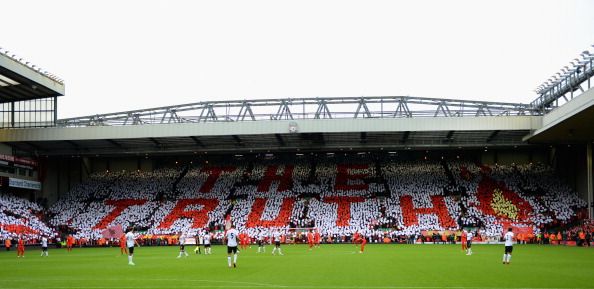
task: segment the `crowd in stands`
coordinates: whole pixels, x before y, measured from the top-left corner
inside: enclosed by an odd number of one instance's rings
[[[499,236],[505,220],[531,227],[535,235],[540,233],[542,228],[552,224],[566,224],[575,219],[578,210],[587,206],[568,185],[564,184],[554,174],[552,169],[540,164],[506,165],[495,165],[489,166],[466,162],[451,163],[452,174],[464,193],[461,199],[460,207],[464,212],[461,216],[461,226],[481,226],[487,236]]]
[[[43,220],[44,216],[43,209],[37,204],[22,198],[10,195],[0,195],[0,240],[11,238],[21,235],[25,236],[27,238],[36,238],[42,235],[53,237],[57,236],[56,231],[49,227]]]
[[[113,225],[134,226],[146,235],[155,237],[183,233],[191,235],[203,233],[208,230],[216,232],[215,239],[220,238],[228,218],[242,232],[253,238],[292,228],[316,228],[322,235],[324,240],[347,240],[356,232],[376,242],[395,239],[413,242],[418,239],[433,240],[433,232],[427,236],[426,232],[458,231],[464,227],[478,228],[477,235],[489,240],[500,238],[505,226],[511,224],[531,232],[533,238],[555,225],[568,224],[577,220],[577,212],[587,204],[555,175],[553,169],[541,164],[509,165],[485,165],[469,162],[398,161],[353,155],[348,157],[329,157],[318,159],[238,161],[203,164],[199,166],[158,169],[151,172],[141,171],[102,172],[91,175],[89,179],[75,187],[46,211],[34,203],[10,196],[0,196],[0,223],[2,227],[0,239],[21,233],[55,235],[72,234],[76,239],[101,240],[103,230]],[[437,238],[445,243],[455,237],[455,233],[442,234]]]

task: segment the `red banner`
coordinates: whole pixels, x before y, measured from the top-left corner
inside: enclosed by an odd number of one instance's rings
[[[10,155],[6,155],[0,154],[0,161],[12,162],[15,163],[27,166],[36,167],[37,167],[38,164],[37,161],[33,160],[25,159],[26,158],[15,157]]]
[[[103,238],[110,239],[114,238],[116,239],[121,237],[124,233],[121,225],[115,225],[117,226],[113,226],[109,227],[103,231],[102,230],[102,234]]]
[[[532,226],[522,226],[508,222],[504,222],[502,223],[503,229],[503,233],[507,232],[509,227],[511,227],[513,232],[516,236],[516,238],[518,234],[521,234],[525,236],[532,235],[534,234]]]
[[[6,224],[2,226],[3,230],[13,233],[20,234],[38,235],[39,233],[38,231],[33,229],[30,227],[25,225],[15,224]]]

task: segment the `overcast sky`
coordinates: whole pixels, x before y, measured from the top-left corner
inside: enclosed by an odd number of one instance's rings
[[[400,95],[528,103],[536,97],[533,89],[594,43],[594,1],[501,1],[343,1],[150,1],[144,0],[58,1],[1,0],[0,46],[66,80],[66,95],[59,100],[59,118],[212,100],[269,98]]]

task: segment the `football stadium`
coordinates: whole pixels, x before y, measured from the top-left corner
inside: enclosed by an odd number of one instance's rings
[[[522,103],[401,96],[325,97],[216,100],[64,118],[58,118],[58,98],[67,98],[65,81],[0,48],[0,237],[3,247],[0,252],[0,288],[463,288],[594,288],[593,212],[594,74],[594,45],[586,49],[560,72],[537,88],[537,97],[530,103]]]

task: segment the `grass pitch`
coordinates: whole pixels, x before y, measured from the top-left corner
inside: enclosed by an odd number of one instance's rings
[[[369,244],[363,254],[358,254],[358,247],[351,245],[324,245],[311,251],[302,245],[282,245],[284,256],[271,256],[272,246],[267,246],[266,253],[256,254],[256,246],[240,252],[236,269],[227,268],[226,247],[213,245],[213,255],[194,255],[192,246],[188,246],[190,257],[177,259],[178,247],[144,247],[136,248],[134,260],[137,266],[127,266],[127,258],[120,255],[119,248],[76,248],[70,254],[63,249],[49,249],[49,257],[40,257],[40,249],[28,248],[25,258],[16,258],[16,251],[0,252],[0,288],[36,288],[45,289],[74,288],[89,289],[118,288],[128,289],[153,288],[324,288],[364,289],[385,288],[594,288],[594,249],[586,248],[529,245],[515,245],[511,265],[502,265],[503,245],[473,245],[474,254],[468,257],[462,252],[459,245],[375,245]]]

